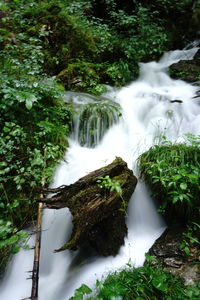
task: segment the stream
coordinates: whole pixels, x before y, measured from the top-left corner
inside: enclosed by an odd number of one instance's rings
[[[198,48],[171,51],[163,55],[159,62],[140,63],[140,74],[138,79],[122,89],[111,89],[104,95],[104,99],[110,99],[121,107],[122,116],[117,119],[115,115],[107,131],[99,119],[97,123],[97,138],[94,138],[95,145],[91,146],[90,134],[91,127],[86,125],[84,145],[80,146],[78,133],[81,129],[75,124],[75,132],[69,140],[69,147],[63,160],[55,171],[54,181],[51,187],[57,187],[61,185],[73,183],[86,174],[110,163],[118,156],[125,160],[136,176],[138,175],[137,166],[137,160],[138,156],[155,144],[161,143],[163,135],[169,140],[177,142],[184,141],[184,133],[200,134],[200,110],[199,99],[194,97],[200,88],[183,81],[170,78],[168,74],[167,69],[170,65],[184,59],[192,59]],[[125,244],[121,247],[117,257],[101,257],[95,256],[88,251],[79,250],[54,253],[54,249],[60,248],[70,237],[72,226],[72,218],[68,209],[55,210],[45,209],[43,217],[43,227],[41,249],[41,256],[39,290],[39,300],[68,300],[73,294],[75,289],[84,283],[93,288],[97,279],[102,280],[109,272],[120,268],[131,262],[136,268],[144,263],[145,254],[155,241],[162,233],[165,228],[165,223],[157,212],[149,191],[144,182],[140,180],[130,201],[127,215],[128,235],[125,239]],[[18,254],[14,255],[9,265],[5,276],[0,285],[0,300],[20,300],[31,295],[31,280],[25,280],[29,276],[26,272],[32,270],[33,258],[32,250],[27,251],[21,250]],[[92,102],[91,98],[86,95],[80,99],[76,94],[71,94],[72,101],[81,107]],[[183,102],[169,102],[179,99]],[[94,101],[98,101],[95,96]],[[79,122],[77,117],[75,122]]]

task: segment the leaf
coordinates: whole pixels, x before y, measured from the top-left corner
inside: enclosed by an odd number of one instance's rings
[[[28,110],[31,110],[33,104],[31,100],[29,99],[27,99],[25,105]]]
[[[6,244],[9,245],[11,245],[15,243],[19,240],[19,237],[17,235],[13,235],[13,236],[6,240]]]
[[[165,283],[166,277],[166,275],[164,274],[159,274],[161,275],[157,275],[154,279],[153,277],[152,283],[156,289],[157,289],[164,292],[167,290],[167,284]]]
[[[82,284],[80,288],[77,289],[77,293],[78,292],[84,295],[85,294],[89,294],[93,291],[87,286],[88,285]]]
[[[189,246],[188,248],[187,245],[184,249],[185,254],[188,256],[189,256],[190,252]]]
[[[186,190],[187,188],[187,184],[186,183],[182,183],[181,182],[180,187],[182,190]]]
[[[26,101],[25,105],[28,110],[30,110],[32,107],[33,103],[37,101],[37,99],[34,94],[28,93],[26,93]]]

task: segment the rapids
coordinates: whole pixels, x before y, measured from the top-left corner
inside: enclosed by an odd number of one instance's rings
[[[180,80],[174,80],[169,77],[167,69],[173,63],[185,59],[192,59],[198,48],[167,52],[158,62],[140,63],[140,74],[137,80],[122,89],[109,91],[104,97],[111,99],[121,106],[122,117],[109,128],[94,148],[80,146],[79,142],[71,136],[70,145],[64,158],[56,170],[52,188],[65,184],[71,184],[87,173],[108,164],[118,156],[122,157],[137,176],[137,159],[140,154],[149,149],[153,144],[161,142],[163,136],[172,141],[182,141],[185,133],[200,134],[200,107],[198,98],[192,99],[199,88]],[[81,250],[74,251],[66,251],[59,253],[52,252],[62,246],[70,236],[72,225],[71,215],[68,209],[56,210],[45,210],[43,218],[43,224],[39,291],[39,300],[68,300],[73,294],[75,289],[84,283],[92,287],[97,279],[101,279],[110,271],[123,267],[128,263],[133,263],[136,267],[142,265],[144,261],[144,255],[163,231],[165,227],[163,220],[156,212],[156,208],[144,183],[140,180],[130,201],[127,220],[128,234],[124,244],[116,257],[99,257]],[[21,273],[31,270],[32,254],[23,250],[13,258],[6,274],[0,286],[0,300],[19,300],[30,295],[30,282],[26,281]],[[170,103],[174,100],[181,100],[183,103]],[[89,136],[87,131],[85,136]]]

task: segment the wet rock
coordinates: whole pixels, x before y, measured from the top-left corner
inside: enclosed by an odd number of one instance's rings
[[[195,244],[191,244],[190,247],[189,255],[185,255],[184,249],[180,249],[180,246],[183,240],[183,233],[187,231],[186,227],[174,227],[168,229],[163,233],[161,237],[157,239],[153,246],[149,250],[148,254],[156,258],[160,264],[161,262],[165,270],[183,279],[184,283],[187,285],[193,285],[198,282],[199,282],[200,278],[199,261],[200,263],[200,249],[199,245]]]
[[[83,177],[73,184],[56,189],[58,193],[51,198],[43,200],[49,208],[58,208],[69,207],[73,217],[73,231],[70,239],[62,248],[56,251],[61,251],[66,249],[75,250],[81,247],[86,247],[93,248],[98,254],[106,256],[111,255],[116,255],[120,247],[124,242],[124,238],[127,234],[127,229],[125,221],[126,213],[126,208],[137,183],[137,180],[132,171],[128,168],[126,163],[120,158],[116,158],[112,163],[102,168],[92,172]],[[101,177],[109,176],[113,183],[120,182],[122,194],[118,193],[114,190],[106,189],[101,187],[97,180]]]
[[[195,55],[193,60],[183,60],[170,66],[170,71],[171,77],[175,78],[176,79],[181,79],[185,81],[192,82],[190,83],[196,82],[200,80],[200,50],[198,50],[198,51]]]

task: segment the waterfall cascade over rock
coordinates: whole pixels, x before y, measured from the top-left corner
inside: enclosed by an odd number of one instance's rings
[[[88,127],[81,132],[80,128],[69,140],[70,145],[64,159],[56,169],[54,180],[52,187],[73,183],[81,177],[92,171],[112,162],[118,156],[125,160],[130,168],[137,174],[137,159],[140,154],[147,150],[153,145],[160,142],[163,136],[172,141],[182,141],[185,133],[200,134],[200,98],[194,98],[200,87],[178,80],[174,80],[169,77],[167,69],[170,65],[180,60],[192,59],[198,48],[188,50],[178,51],[172,51],[164,55],[159,62],[141,63],[139,78],[129,85],[119,90],[113,90],[107,93],[104,97],[112,100],[111,108],[107,109],[110,116],[110,120],[105,116],[106,112],[105,106],[108,100],[97,108],[94,103],[85,99],[80,105],[83,114],[84,105],[92,105],[88,108],[91,113],[90,118],[85,112],[83,126]],[[94,287],[95,279],[100,279],[109,272],[122,267],[130,262],[137,266],[143,265],[144,255],[163,231],[165,227],[163,220],[157,213],[149,192],[142,180],[138,184],[130,202],[127,219],[128,231],[128,236],[125,241],[125,245],[121,247],[118,255],[114,257],[110,256],[105,258],[95,256],[85,250],[69,251],[54,254],[53,251],[63,245],[70,236],[72,228],[71,214],[68,209],[56,210],[45,210],[43,220],[42,246],[41,255],[39,294],[39,300],[67,300],[72,296],[75,289],[84,283]],[[31,281],[27,282],[20,274],[19,270],[30,270],[32,256],[23,251],[13,257],[7,272],[0,286],[0,300],[18,300],[30,296],[29,290]],[[122,117],[117,117],[114,112],[120,105]],[[89,135],[90,130],[94,130],[95,126],[101,129],[94,134]],[[80,125],[80,118],[76,118],[75,131]],[[76,95],[71,95],[72,101]],[[27,263],[26,259],[27,254],[29,258]],[[106,121],[106,126],[102,121]],[[21,283],[17,283],[17,278]]]

